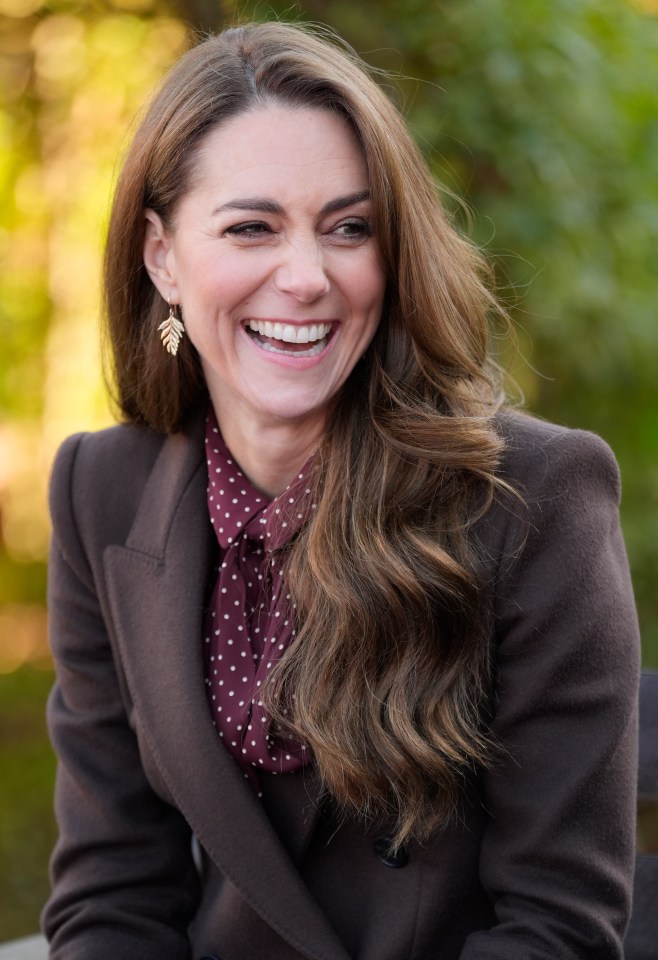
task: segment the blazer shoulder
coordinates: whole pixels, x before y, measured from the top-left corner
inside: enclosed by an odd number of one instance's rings
[[[120,424],[94,432],[82,432],[67,437],[62,443],[57,451],[53,462],[51,487],[56,484],[62,476],[69,476],[80,468],[92,472],[95,478],[108,480],[112,477],[136,470],[143,464],[148,468],[155,460],[166,437],[146,427],[132,424]]]
[[[570,536],[589,536],[596,511],[604,511],[608,523],[618,524],[618,508],[621,491],[619,470],[614,455],[604,440],[589,431],[564,427],[506,407],[495,418],[495,427],[504,444],[498,475],[501,483],[487,512],[478,523],[475,534],[485,562],[494,562],[500,573],[511,569],[534,537],[557,536],[562,543]]]
[[[122,424],[92,433],[81,433],[70,436],[62,443],[55,456],[50,479],[49,503],[55,541],[84,541],[88,536],[118,542],[126,535],[145,486],[164,443],[166,437],[142,426]]]
[[[509,483],[527,502],[558,494],[564,488],[571,488],[586,483],[606,489],[618,501],[620,497],[620,477],[618,465],[611,449],[601,437],[589,431],[569,428],[539,419],[524,412],[506,408],[496,417],[496,427],[505,444],[505,448],[500,471],[501,478]]]

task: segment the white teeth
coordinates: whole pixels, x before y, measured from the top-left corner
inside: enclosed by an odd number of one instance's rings
[[[285,338],[288,342],[305,343],[317,339],[317,337],[313,337],[309,328],[303,327],[296,331],[294,327],[288,324],[285,329]],[[314,329],[318,328],[310,328]]]
[[[259,320],[249,320],[246,325],[253,331],[266,338],[291,343],[314,343],[324,340],[331,330],[331,323],[324,323],[298,326],[291,324]]]

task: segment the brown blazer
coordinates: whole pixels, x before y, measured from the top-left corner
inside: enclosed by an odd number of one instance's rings
[[[612,454],[599,438],[506,412],[499,425],[509,443],[504,473],[524,495],[527,506],[496,504],[477,528],[494,606],[496,691],[493,729],[507,752],[492,772],[465,777],[461,809],[451,825],[425,845],[411,845],[392,863],[386,863],[386,827],[338,821],[308,771],[264,779],[265,801],[258,801],[216,736],[205,699],[201,655],[201,624],[214,548],[205,502],[206,477],[201,420],[184,433],[165,437],[130,425],[69,439],[60,450],[52,476],[51,505],[54,529],[49,592],[51,635],[58,675],[48,711],[52,737],[59,759],[56,804],[61,836],[52,861],[54,890],[42,916],[54,960],[192,960],[211,954],[224,960],[609,960],[619,960],[630,897],[634,832],[638,635],[626,558],[618,527],[618,474]]]

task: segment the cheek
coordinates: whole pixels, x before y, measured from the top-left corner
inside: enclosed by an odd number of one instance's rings
[[[361,280],[361,291],[360,295],[362,299],[363,311],[368,314],[370,320],[377,325],[379,321],[383,307],[385,288],[385,283],[383,275],[378,266],[367,273],[362,275]]]
[[[245,258],[227,259],[209,266],[207,275],[209,278],[205,284],[205,297],[207,303],[213,303],[217,314],[223,314],[224,320],[228,322],[233,311],[244,311],[261,291],[267,281],[268,273],[262,264],[247,262]]]
[[[212,243],[198,244],[188,250],[178,251],[172,264],[181,293],[190,301],[207,308],[214,303],[220,306],[224,303],[231,303],[245,297],[254,288],[256,272],[254,265],[247,262],[246,258],[232,255],[223,251]]]
[[[385,274],[376,252],[372,251],[352,277],[353,288],[364,302],[369,301],[373,303],[382,302],[385,288]]]

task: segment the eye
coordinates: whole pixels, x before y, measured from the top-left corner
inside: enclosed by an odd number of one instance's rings
[[[339,237],[349,240],[362,240],[372,236],[372,229],[369,219],[358,217],[353,217],[346,220],[341,221],[333,229],[333,233]]]
[[[268,234],[272,232],[270,227],[267,223],[260,221],[250,221],[230,226],[224,230],[224,235],[247,239],[260,237]]]

